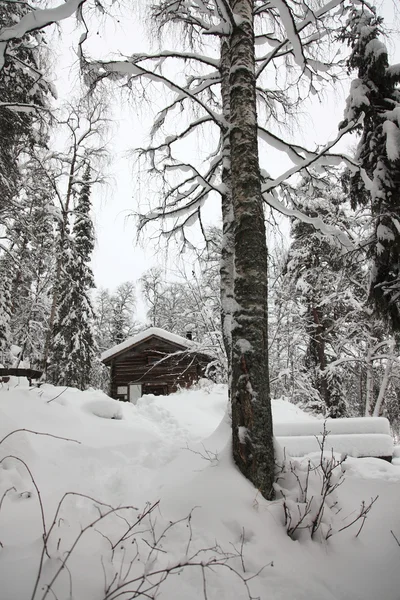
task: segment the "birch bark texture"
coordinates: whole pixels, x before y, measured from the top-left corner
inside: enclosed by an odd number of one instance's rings
[[[222,174],[223,192],[221,196],[222,226],[222,238],[220,268],[221,306],[221,321],[223,340],[227,358],[229,381],[231,377],[232,351],[232,320],[234,289],[234,219],[232,203],[230,129],[230,90],[229,86],[230,64],[230,47],[229,36],[224,36],[221,42],[220,67],[223,122],[221,126],[222,152]]]
[[[232,5],[235,21],[230,38],[230,127],[232,200],[234,224],[235,258],[234,305],[232,336],[232,366],[231,393],[234,460],[241,471],[259,490],[264,497],[270,500],[273,496],[274,468],[273,433],[268,371],[267,320],[267,249],[257,139],[256,88],[253,10],[253,0],[233,0]]]

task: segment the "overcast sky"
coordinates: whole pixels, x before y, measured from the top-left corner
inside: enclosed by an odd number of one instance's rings
[[[112,159],[108,169],[109,185],[95,188],[92,193],[97,241],[93,262],[93,266],[97,286],[113,289],[122,281],[137,280],[145,270],[154,265],[165,266],[167,253],[157,251],[157,244],[148,237],[137,244],[135,220],[131,215],[147,202],[149,192],[148,183],[142,183],[133,167],[132,150],[146,143],[151,122],[151,115],[147,106],[129,106],[126,95],[122,100],[116,91],[114,98],[110,98],[110,109],[114,123],[109,135],[108,147]],[[150,50],[149,35],[144,24],[145,9],[143,6],[129,17],[120,15],[119,22],[105,18],[106,27],[95,26],[95,19],[90,26],[91,36],[87,48],[92,56],[106,58],[108,52],[120,53],[125,56],[135,52]],[[335,137],[338,123],[342,118],[347,86],[346,81],[334,91],[327,91],[322,101],[314,99],[299,121],[302,132],[298,140],[312,148]],[[79,86],[75,49],[80,33],[72,19],[62,25],[62,38],[53,35],[51,44],[55,51],[56,83],[60,99],[69,97]],[[400,62],[400,37],[395,33],[388,43],[391,62]],[[392,28],[395,1],[385,0],[379,4],[386,19],[386,25]],[[268,169],[274,176],[284,170],[286,165],[284,157],[277,155],[269,162]],[[219,208],[214,198],[207,207],[206,213],[208,222],[217,224],[219,220]],[[172,246],[168,252],[167,269],[172,268],[176,258],[176,249]],[[355,144],[355,137],[345,142]],[[186,260],[191,263],[192,258],[187,255]]]

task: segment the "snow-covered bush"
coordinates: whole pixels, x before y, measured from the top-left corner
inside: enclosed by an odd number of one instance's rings
[[[368,505],[363,501],[360,508],[353,518],[339,520],[337,516],[341,510],[338,499],[337,490],[344,480],[344,470],[342,466],[346,459],[345,455],[338,456],[333,451],[329,452],[325,450],[325,444],[328,433],[325,422],[321,441],[317,441],[320,446],[320,452],[309,454],[305,458],[293,459],[287,456],[278,446],[275,451],[277,475],[274,487],[277,497],[282,499],[285,526],[288,535],[294,540],[309,538],[328,539],[333,535],[350,527],[356,523],[360,524],[355,537],[359,535],[369,511],[377,498],[372,499]]]

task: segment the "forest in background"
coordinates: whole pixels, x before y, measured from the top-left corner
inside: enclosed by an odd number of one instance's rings
[[[1,91],[0,124],[2,134],[0,188],[1,251],[0,262],[0,347],[4,366],[28,365],[44,370],[48,381],[61,385],[105,387],[107,377],[99,359],[100,353],[146,326],[135,320],[135,297],[141,293],[148,307],[148,323],[182,335],[191,330],[195,340],[219,359],[221,379],[228,379],[231,360],[226,334],[233,317],[226,258],[232,250],[232,223],[226,203],[227,133],[224,118],[224,44],[219,62],[202,54],[196,28],[212,28],[205,15],[188,18],[182,2],[175,15],[168,1],[153,9],[160,28],[180,19],[187,36],[182,49],[134,56],[129,64],[91,62],[81,50],[84,78],[81,96],[54,110],[56,92],[49,82],[46,30],[32,30],[8,42],[0,78]],[[263,170],[260,184],[264,199],[267,227],[276,240],[268,254],[268,361],[272,397],[283,397],[326,416],[387,415],[397,436],[400,429],[399,311],[400,229],[399,211],[400,135],[399,65],[389,66],[382,20],[367,2],[337,2],[337,13],[325,19],[322,3],[315,2],[314,21],[324,33],[319,38],[299,8],[305,3],[275,3],[272,8],[257,4],[256,17],[265,20],[272,31],[255,33],[273,49],[255,58],[261,81],[257,90],[260,140],[284,151],[297,166],[274,180]],[[167,281],[163,270],[150,269],[139,282],[126,282],[114,290],[96,290],[90,263],[95,241],[90,191],[103,181],[107,155],[104,140],[108,119],[105,90],[123,77],[135,94],[142,85],[143,101],[152,96],[146,84],[158,77],[172,94],[153,125],[151,146],[138,150],[152,177],[161,177],[163,192],[159,205],[139,217],[138,228],[163,218],[163,237],[181,236],[183,246],[188,244],[184,229],[194,223],[208,194],[218,194],[222,197],[223,227],[204,228],[204,249],[193,249],[193,272]],[[286,141],[284,121],[295,117],[308,94],[322,94],[325,86],[347,72],[353,79],[338,138],[353,130],[359,135],[356,155],[333,154],[330,145],[312,152],[297,143]],[[202,167],[186,164],[174,155],[174,145],[197,129],[216,125],[221,133],[216,149],[210,148]],[[1,26],[8,29],[32,9],[22,4],[0,2]],[[188,65],[179,82],[160,72],[160,66],[170,58]],[[291,240],[280,240],[274,220],[275,209],[291,219]],[[169,132],[170,118],[189,99],[198,109],[187,108],[181,130]],[[274,62],[286,65],[286,73],[261,80],[264,71],[278,69]],[[291,7],[293,22],[301,23],[292,35],[283,5]],[[56,133],[65,145],[56,151],[51,143]],[[307,84],[300,84],[296,66],[306,74]],[[349,48],[345,59],[337,53],[338,45]]]

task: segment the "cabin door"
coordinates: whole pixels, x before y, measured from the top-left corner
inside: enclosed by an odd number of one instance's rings
[[[142,396],[142,386],[139,384],[130,384],[129,387],[129,401],[134,404],[137,404],[138,399]]]

